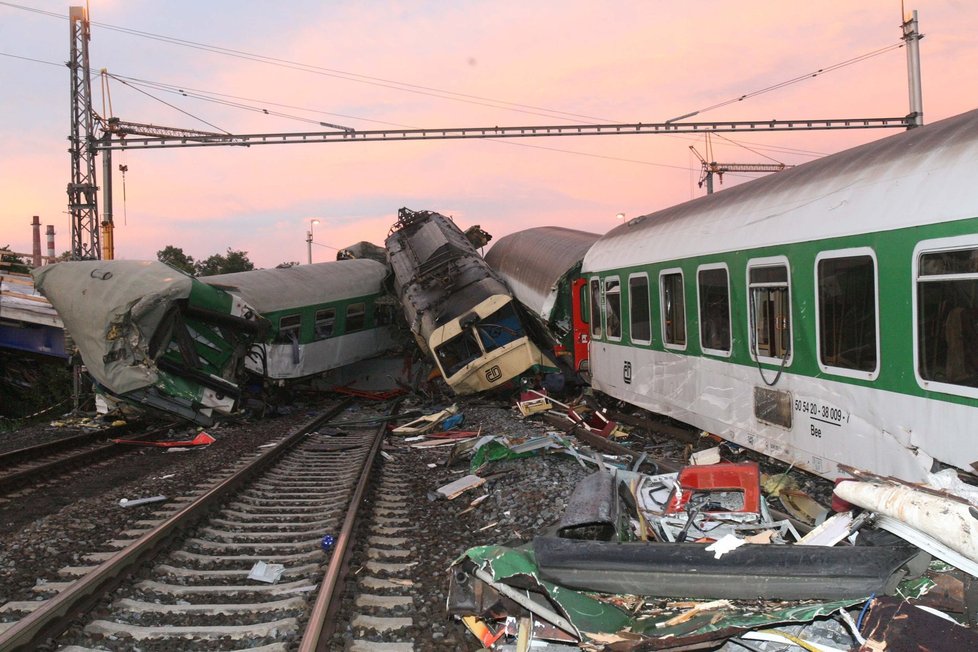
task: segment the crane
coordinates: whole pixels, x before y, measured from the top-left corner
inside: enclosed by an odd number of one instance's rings
[[[721,185],[724,172],[758,172],[765,173],[782,171],[788,167],[792,167],[779,162],[771,163],[717,163],[713,159],[712,145],[709,132],[706,137],[706,157],[702,156],[692,145],[688,148],[701,161],[702,173],[698,184],[700,188],[706,183],[708,195],[714,193],[713,176],[716,175]],[[707,158],[711,159],[708,163]]]

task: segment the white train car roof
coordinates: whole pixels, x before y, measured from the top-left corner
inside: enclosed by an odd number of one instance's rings
[[[486,254],[485,259],[490,266],[503,276],[517,299],[525,306],[545,321],[549,321],[559,293],[561,280],[581,262],[586,252],[600,236],[592,233],[560,227],[547,226],[529,229],[508,235],[498,240]]]
[[[630,220],[599,239],[584,258],[584,273],[731,251],[964,219],[978,216],[978,185],[974,178],[978,154],[978,109],[967,113],[869,143],[685,203]]]
[[[241,298],[260,312],[265,313],[359,297],[379,293],[388,270],[385,265],[371,259],[354,259],[280,268],[256,270],[203,277],[198,280],[214,287],[238,294]]]

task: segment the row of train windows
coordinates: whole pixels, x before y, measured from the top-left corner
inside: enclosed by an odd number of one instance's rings
[[[917,374],[921,380],[978,388],[978,247],[971,247],[922,252],[917,257],[916,284]],[[824,253],[816,258],[816,333],[819,361],[824,370],[855,377],[874,379],[879,369],[879,314],[876,259],[871,249]],[[747,266],[747,319],[750,354],[764,362],[790,364],[792,335],[790,274],[786,258],[752,260]],[[617,276],[590,279],[591,315],[601,315],[599,297],[604,293],[604,319],[591,319],[591,336],[615,341],[622,340],[622,293],[627,290],[629,337],[637,345],[652,344],[650,285],[647,273],[630,274],[625,290]],[[711,355],[728,356],[732,354],[730,282],[726,264],[699,266],[696,276],[700,349]],[[669,268],[659,273],[660,322],[663,347],[684,350],[688,342],[683,270]]]
[[[326,339],[334,335],[334,328],[336,320],[336,309],[332,307],[318,310],[314,313],[313,332],[313,340],[317,341]],[[302,325],[302,314],[283,315],[279,321],[279,332],[275,342],[282,343],[288,343],[300,340]],[[362,330],[366,324],[366,304],[362,302],[348,304],[345,311],[345,319],[343,333],[347,334]],[[378,326],[391,323],[390,311],[378,306],[375,317]]]

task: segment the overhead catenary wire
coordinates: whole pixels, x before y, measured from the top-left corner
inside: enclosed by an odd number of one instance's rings
[[[456,92],[355,73],[228,48],[92,21],[92,25],[114,31],[177,45],[317,74],[324,74],[411,92],[422,91],[426,94],[448,99],[469,98],[477,104],[517,110],[532,109],[532,114],[541,111],[568,119],[575,117],[603,121],[607,119]],[[140,83],[180,95],[231,107],[338,129],[347,128],[321,121],[227,100],[220,97],[253,101],[245,98],[195,89],[190,91],[173,85],[112,74],[118,81],[170,107],[225,133],[230,133],[137,87]],[[857,63],[903,46],[900,42],[794,78],[704,108],[689,115],[707,111],[752,97]],[[526,147],[584,156],[677,169],[687,169],[684,167],[594,154],[551,147],[536,146],[523,143],[507,143]],[[62,19],[67,18],[60,14],[0,0],[1,5]],[[758,144],[758,148],[815,157],[825,154],[792,148],[764,146]],[[352,119],[383,123],[378,121],[298,107],[289,107]],[[61,65],[14,55],[8,55],[41,63]],[[731,142],[752,151],[749,147],[727,138]],[[273,102],[265,102],[270,105],[291,106]],[[690,137],[671,135],[671,137],[689,139]]]

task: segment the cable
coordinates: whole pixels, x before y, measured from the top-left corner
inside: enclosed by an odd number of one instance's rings
[[[753,91],[744,94],[738,97],[711,105],[681,116],[681,118],[686,118],[718,108],[732,104],[780,89],[808,79],[852,65],[880,55],[889,51],[901,48],[904,46],[903,41],[860,55],[839,63],[802,75]]]
[[[59,63],[23,56],[11,54],[10,53],[0,52],[0,56],[4,56],[17,59],[48,65],[56,66],[60,68],[65,68],[65,63]]]

